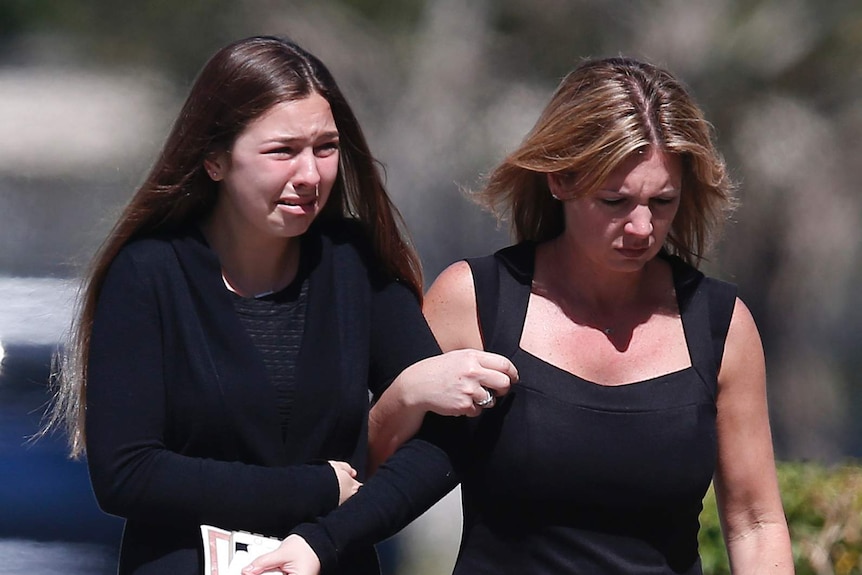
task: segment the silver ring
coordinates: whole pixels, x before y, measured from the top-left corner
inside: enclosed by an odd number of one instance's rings
[[[487,388],[483,388],[487,394],[486,398],[478,402],[474,402],[475,406],[483,408],[491,405],[495,402],[495,397],[493,393]]]

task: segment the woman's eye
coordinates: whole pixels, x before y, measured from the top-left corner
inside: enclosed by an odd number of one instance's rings
[[[603,204],[608,205],[617,205],[621,204],[624,200],[624,198],[601,198],[600,200]]]
[[[331,155],[339,150],[339,146],[338,142],[330,142],[317,147],[315,150],[316,155],[321,156],[327,156]]]
[[[293,155],[294,151],[293,148],[284,146],[286,147],[280,147],[272,149],[267,151],[268,154],[283,155]]]
[[[662,197],[658,197],[653,199],[653,200],[656,204],[663,205],[668,205],[672,204],[675,200],[677,198],[670,197],[672,198]]]

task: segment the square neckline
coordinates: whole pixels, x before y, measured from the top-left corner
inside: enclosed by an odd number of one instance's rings
[[[563,376],[584,384],[599,388],[606,388],[610,389],[619,388],[630,388],[633,386],[656,383],[666,379],[684,376],[695,369],[693,363],[691,363],[691,353],[689,350],[689,356],[690,364],[685,367],[656,375],[645,379],[617,384],[606,384],[597,382],[567,370],[548,361],[526,350],[519,345],[516,352],[525,356],[536,362],[541,364]]]
[[[614,384],[608,384],[597,382],[570,371],[547,360],[525,349],[521,345],[529,302],[532,292],[532,282],[534,275],[534,271],[536,247],[535,243],[530,253],[531,259],[529,273],[524,275],[524,279],[529,279],[529,288],[520,323],[516,348],[516,353],[521,353],[565,376],[582,383],[601,388],[627,388],[641,384],[649,384],[665,379],[679,376],[695,369],[695,360],[692,352],[690,336],[690,328],[680,298],[680,287],[682,283],[681,270],[662,249],[657,256],[666,262],[670,268],[677,311],[682,327],[684,341],[688,358],[688,365],[684,367],[659,374],[640,380]]]

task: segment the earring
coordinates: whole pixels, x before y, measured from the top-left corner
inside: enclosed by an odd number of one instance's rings
[[[551,194],[552,198],[558,201],[562,201],[560,197],[555,194],[556,193],[551,192]]]

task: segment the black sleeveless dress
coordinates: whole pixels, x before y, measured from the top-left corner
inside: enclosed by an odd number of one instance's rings
[[[458,575],[700,575],[701,569],[697,546],[698,517],[716,465],[716,408],[717,374],[735,300],[734,286],[711,279],[676,258],[663,255],[672,265],[674,286],[692,367],[636,383],[611,387],[584,380],[543,361],[519,348],[533,277],[535,245],[524,242],[487,257],[468,260],[474,276],[481,327],[487,349],[512,358],[521,379],[496,406],[476,418],[450,417],[428,414],[419,433],[393,454],[353,497],[318,521],[295,528],[317,554],[324,574],[333,573],[348,550],[377,541],[396,533],[461,481],[464,516],[462,541],[454,572]]]
[[[487,350],[510,357],[519,370],[520,380],[497,406],[480,417],[466,459],[470,467],[461,471],[464,520],[462,543],[455,569],[456,574],[502,573],[557,574],[701,574],[697,537],[702,500],[712,478],[716,459],[716,403],[717,373],[735,300],[735,287],[707,277],[675,257],[663,255],[672,264],[674,284],[692,367],[636,383],[606,387],[577,377],[522,350],[519,345],[531,289],[535,251],[533,243],[522,243],[487,257],[469,260],[474,277],[479,315]]]

